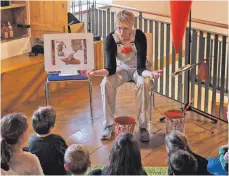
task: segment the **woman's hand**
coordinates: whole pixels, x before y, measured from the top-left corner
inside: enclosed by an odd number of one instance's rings
[[[81,70],[80,74],[89,78],[93,77],[91,76],[96,76],[96,74],[95,70]]]
[[[156,71],[152,71],[150,76],[152,80],[153,79],[156,79],[160,77],[162,75],[163,71],[164,70],[154,70]]]
[[[88,77],[89,78],[93,77],[94,76],[103,76],[104,77],[109,75],[109,73],[107,69],[102,69],[100,70],[81,70],[81,73],[80,74]]]

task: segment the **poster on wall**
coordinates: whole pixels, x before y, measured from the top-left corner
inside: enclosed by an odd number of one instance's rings
[[[45,34],[44,37],[44,51],[45,67],[45,71],[48,72],[60,72],[61,74],[74,75],[78,74],[79,69],[80,70],[90,70],[94,69],[94,62],[93,39],[93,34],[91,33],[68,33],[64,34]]]

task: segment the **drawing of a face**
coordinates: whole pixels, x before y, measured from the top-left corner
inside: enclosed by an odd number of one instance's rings
[[[72,50],[76,52],[76,51],[81,50],[83,49],[82,42],[82,40],[80,39],[73,39],[75,40],[71,40],[71,44]]]

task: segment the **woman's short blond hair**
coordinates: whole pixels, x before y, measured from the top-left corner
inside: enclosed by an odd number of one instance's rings
[[[117,12],[116,15],[116,26],[120,26],[125,27],[133,26],[134,24],[135,17],[133,13],[129,11],[125,10],[121,10]]]

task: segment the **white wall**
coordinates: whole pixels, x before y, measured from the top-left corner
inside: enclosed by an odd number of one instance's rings
[[[27,53],[31,51],[30,38],[31,37],[24,37],[26,38],[16,39],[18,40],[13,40],[9,42],[2,43],[1,46],[1,59],[5,59],[11,57],[25,53]]]

